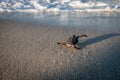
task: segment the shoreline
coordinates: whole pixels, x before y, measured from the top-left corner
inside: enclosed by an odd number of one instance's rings
[[[101,9],[95,10],[97,9],[90,10],[92,9],[80,10],[44,10],[46,9],[40,10],[35,10],[29,9],[31,10],[0,10],[0,12],[72,12],[70,11],[75,12],[120,12],[120,10],[114,9],[110,10],[104,9],[106,10]]]

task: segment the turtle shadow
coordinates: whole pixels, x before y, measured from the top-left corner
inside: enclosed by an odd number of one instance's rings
[[[83,42],[78,42],[77,46],[81,47],[81,49],[84,48],[89,45],[94,44],[98,42],[100,42],[107,39],[112,38],[110,37],[120,36],[120,34],[114,33],[110,33],[112,34],[107,34],[99,36],[92,38],[89,39]]]

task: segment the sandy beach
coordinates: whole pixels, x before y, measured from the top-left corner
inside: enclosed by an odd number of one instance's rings
[[[13,21],[0,21],[0,80],[119,80],[120,78],[120,27],[109,29],[113,31],[99,31],[95,29],[82,28],[76,27],[75,28],[71,27],[63,27],[65,26],[59,27],[50,27],[47,25],[43,25],[30,23],[26,23]],[[83,38],[79,40],[78,46],[82,47],[82,50],[74,50],[66,49],[57,45],[57,41],[58,42],[66,41],[67,38],[74,34],[80,35],[85,34],[89,36],[87,38]]]

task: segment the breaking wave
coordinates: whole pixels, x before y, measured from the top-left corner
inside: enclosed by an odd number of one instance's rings
[[[68,10],[79,11],[120,11],[120,0],[111,0],[107,1],[101,0],[1,0],[0,3],[0,11],[60,11],[64,10],[65,12],[65,10],[70,11]]]

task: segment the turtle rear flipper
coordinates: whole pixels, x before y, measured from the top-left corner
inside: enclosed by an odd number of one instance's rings
[[[58,42],[57,44],[62,47],[65,48],[75,50],[73,49],[80,50],[81,50],[81,48],[74,45],[73,45],[66,43],[60,43]]]
[[[81,50],[83,48],[75,46],[73,47],[76,49]]]

